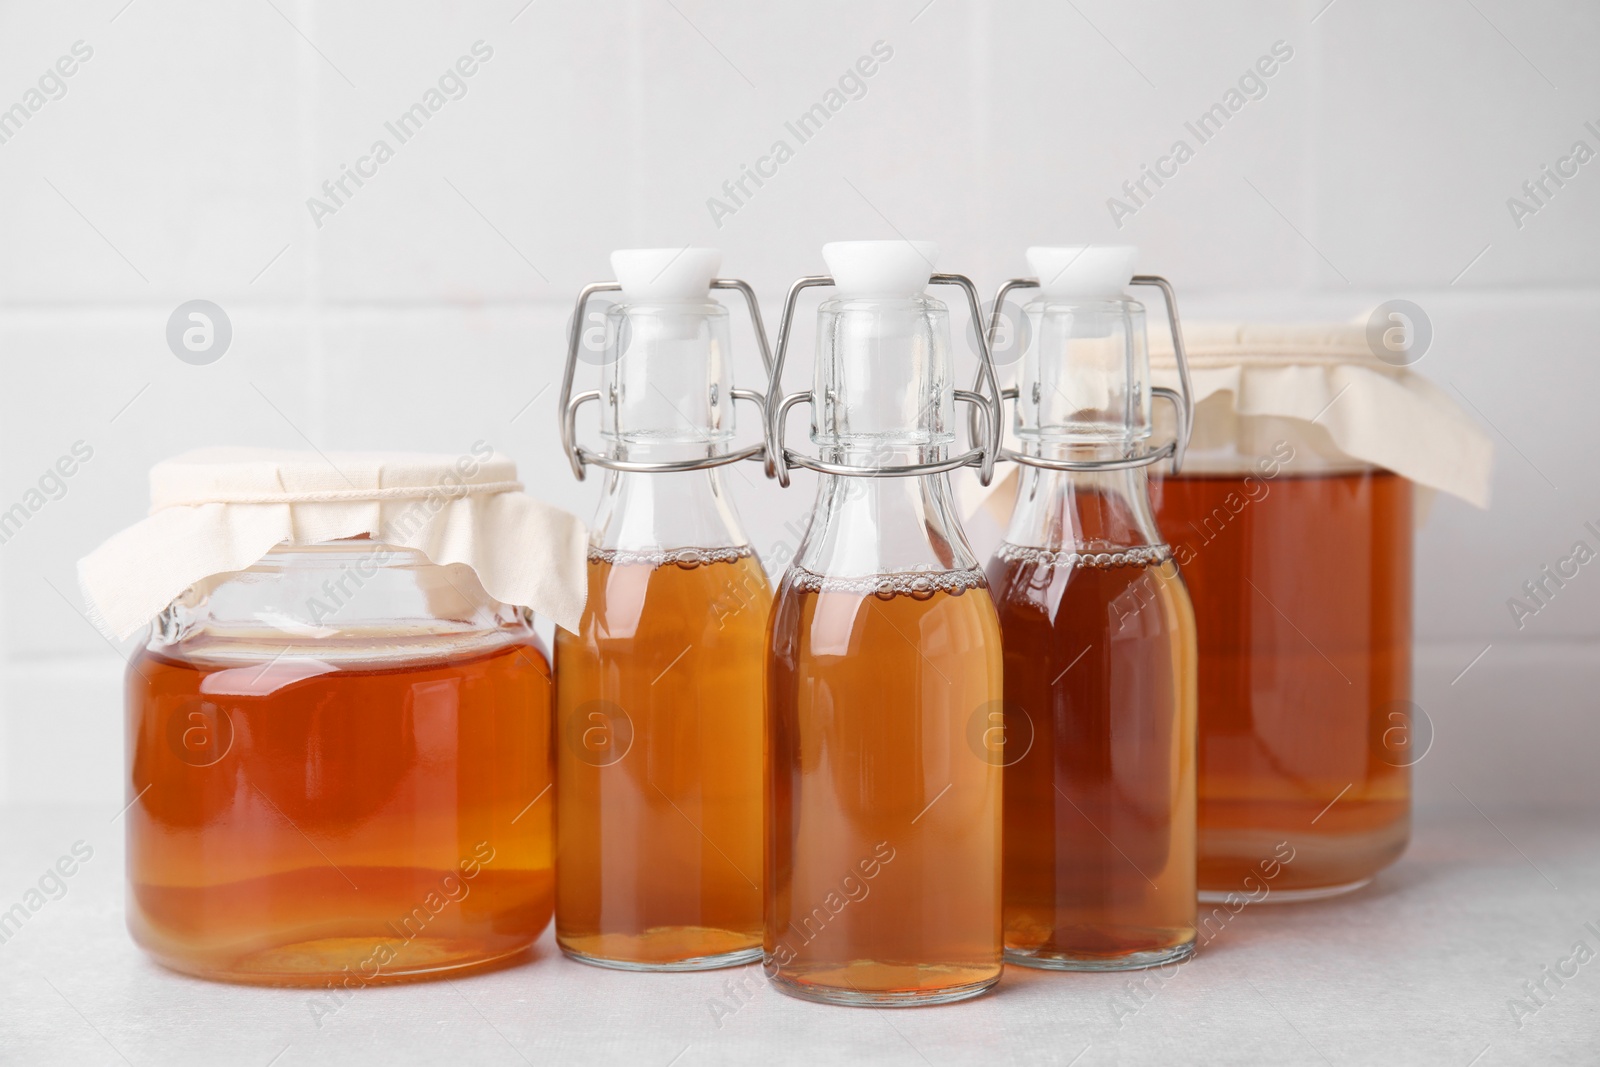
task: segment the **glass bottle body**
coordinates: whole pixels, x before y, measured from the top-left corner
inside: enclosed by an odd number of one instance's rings
[[[1016,511],[989,571],[1005,645],[1005,921],[1007,962],[1052,969],[1109,970],[1148,966],[1189,956],[1195,942],[1195,620],[1183,580],[1149,516],[1144,468],[1086,475],[1023,467]]]
[[[972,749],[969,736],[972,720],[999,699],[1000,685],[999,631],[983,577],[974,570],[915,577],[831,578],[796,569],[783,582],[774,612],[768,673],[771,778],[766,957],[768,978],[806,999],[855,1004],[941,1003],[980,994],[999,978],[1000,769]]]
[[[1199,884],[1203,897],[1223,898],[1271,863],[1275,899],[1316,898],[1358,887],[1402,855],[1410,832],[1410,767],[1424,750],[1411,719],[1412,486],[1388,471],[1346,463],[1333,469],[1280,438],[1277,449],[1225,457],[1200,456],[1185,475],[1160,479],[1153,494],[1163,530],[1170,533],[1194,598],[1201,651],[1199,738]]]
[[[166,966],[207,978],[278,985],[364,985],[460,973],[516,958],[529,948],[550,919],[552,894],[549,783],[550,665],[524,614],[488,599],[468,568],[435,566],[410,550],[354,541],[275,550],[255,566],[205,591],[191,590],[165,613],[126,676],[132,805],[128,812],[129,927],[136,942]]]
[[[746,963],[759,957],[761,936],[762,728],[761,662],[772,591],[761,567],[739,530],[716,469],[672,474],[610,473],[589,556],[589,597],[579,634],[557,633],[558,814],[557,937],[564,952],[583,961],[626,969],[687,970]]]

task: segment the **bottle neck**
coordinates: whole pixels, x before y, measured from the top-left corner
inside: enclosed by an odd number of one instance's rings
[[[675,473],[640,473],[607,470],[602,495],[590,533],[590,549],[649,555],[681,549],[739,548],[749,545],[723,479],[723,467]]]
[[[947,474],[878,478],[819,475],[818,495],[810,524],[794,565],[817,575],[842,579],[910,573],[966,572],[980,565],[965,537]]]
[[[948,308],[925,293],[902,297],[839,297],[819,308],[818,351],[814,373],[811,436],[824,463],[862,469],[863,475],[821,475],[811,523],[795,561],[798,568],[824,578],[859,579],[911,574],[974,573],[979,564],[966,540],[947,474],[869,477],[865,471],[944,461],[955,438],[954,394]]]
[[[1019,464],[1018,494],[1005,540],[1010,544],[1056,552],[1083,553],[1114,553],[1132,549],[1165,547],[1155,521],[1148,491],[1148,465],[1100,472],[1064,472]],[[1120,446],[1067,445],[1043,442],[1026,445],[1026,454],[1056,459],[1098,460],[1122,458],[1126,451]]]
[[[675,462],[725,454],[735,434],[727,311],[719,305],[702,298],[615,305],[608,314],[606,359],[601,372],[600,430],[612,457],[635,462]]]

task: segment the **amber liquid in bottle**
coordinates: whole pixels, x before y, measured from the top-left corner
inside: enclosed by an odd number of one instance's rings
[[[768,977],[814,999],[885,1003],[900,998],[926,1004],[969,996],[999,976],[999,807],[1002,768],[981,751],[981,727],[1000,694],[1000,641],[995,615],[983,577],[975,571],[875,579],[829,579],[794,569],[781,588],[773,617],[768,672],[772,827],[767,862],[772,895],[766,948]]]
[[[762,932],[762,660],[772,590],[749,547],[631,553],[591,549],[588,604],[580,634],[557,633],[558,696],[559,860],[557,938],[565,952],[602,965],[656,969],[694,968],[753,960],[759,955]]]
[[[1409,720],[1412,552],[1412,493],[1409,481],[1385,471],[1275,477],[1192,475],[1162,479],[1154,494],[1160,524],[1178,554],[1196,609],[1200,652],[1199,777],[1199,888],[1219,895],[1238,890],[1286,841],[1294,856],[1270,882],[1272,892],[1316,894],[1361,883],[1400,856],[1409,838],[1410,766],[1417,756]]]
[[[548,662],[536,643],[522,641],[492,649],[407,658],[402,662],[349,663],[289,654],[246,662],[210,658],[199,641],[187,659],[141,651],[127,677],[132,806],[128,809],[128,923],[136,941],[166,966],[208,978],[266,984],[356,986],[456,973],[518,958],[548,924],[552,907]]]
[[[1184,957],[1195,939],[1194,622],[1183,583],[1164,546],[1079,555],[1003,543],[988,571],[1004,638],[1005,684],[1004,739],[1005,942],[1008,960],[1046,967],[1123,969]]]

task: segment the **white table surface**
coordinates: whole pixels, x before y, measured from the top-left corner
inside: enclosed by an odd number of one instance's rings
[[[759,981],[759,969],[683,975],[632,975],[584,967],[561,958],[547,933],[534,963],[463,980],[361,990],[317,1025],[307,992],[212,984],[173,974],[146,960],[124,932],[121,823],[113,810],[74,808],[0,809],[0,911],[10,907],[75,840],[92,845],[95,855],[0,951],[0,1063],[33,1064],[464,1064],[839,1064],[1153,1063],[1414,1064],[1600,1063],[1600,954],[1549,993],[1537,1011],[1515,1022],[1509,1005],[1583,942],[1599,954],[1600,884],[1600,828],[1592,812],[1422,816],[1408,856],[1363,891],[1329,902],[1246,906],[1195,959],[1164,981],[1132,1015],[1114,997],[1130,976],[1045,974],[1011,967],[996,991],[973,1002],[936,1008],[879,1010],[825,1007],[788,999]],[[731,979],[754,990],[735,1001],[726,991]],[[717,1019],[718,998],[733,1014]]]

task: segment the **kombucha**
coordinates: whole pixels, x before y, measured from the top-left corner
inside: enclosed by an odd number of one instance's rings
[[[997,981],[1001,970],[999,833],[1002,768],[974,744],[972,727],[998,706],[1002,685],[999,629],[984,578],[976,571],[861,579],[823,578],[796,567],[783,585],[773,616],[768,667],[771,830],[767,860],[771,898],[766,951],[768,977],[804,998],[848,1003],[936,1003],[970,996]]]
[[[552,905],[548,731],[551,672],[541,648],[527,639],[460,642],[403,634],[366,643],[367,660],[347,661],[331,641],[249,656],[234,643],[200,638],[182,643],[182,658],[145,649],[127,674],[132,804],[128,811],[129,927],[137,943],[168,967],[209,978],[266,984],[361,985],[454,973],[514,958],[528,949],[549,921]]]
[[[1193,474],[1162,479],[1153,493],[1161,529],[1172,542],[1195,605],[1199,647],[1199,885],[1213,894],[1233,891],[1286,840],[1295,854],[1273,882],[1272,891],[1315,895],[1359,884],[1400,856],[1409,838],[1410,765],[1416,754],[1391,743],[1410,692],[1412,494],[1410,482],[1390,472],[1364,471],[1280,477]]]
[[[557,938],[564,952],[590,962],[626,968],[685,969],[752,961],[759,956],[762,926],[762,664],[771,590],[760,564],[746,547],[630,553],[591,549],[588,604],[580,634],[558,633],[558,866]]]
[[[989,567],[1005,647],[1004,862],[1007,960],[1043,967],[1108,969],[1147,965],[1189,955],[1195,936],[1194,820],[1195,640],[1185,587],[1164,546],[1080,554],[1003,544]]]

